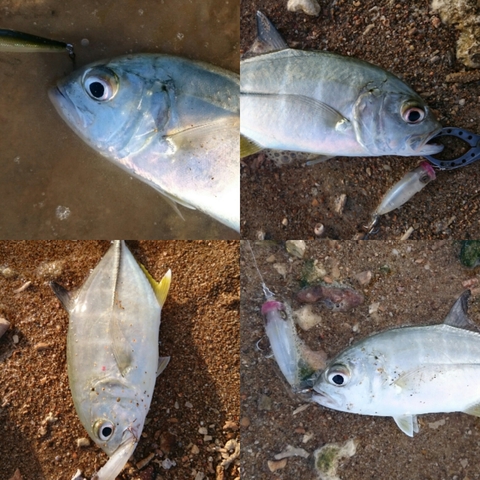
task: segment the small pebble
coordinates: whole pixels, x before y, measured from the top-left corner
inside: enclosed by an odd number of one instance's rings
[[[43,351],[49,348],[50,346],[50,344],[43,342],[38,342],[34,347],[35,350],[38,351]]]
[[[82,448],[84,448],[90,446],[90,442],[89,438],[84,437],[76,439],[77,447]]]
[[[13,335],[12,339],[14,344],[18,344],[19,342],[19,336],[17,335]]]
[[[271,472],[274,472],[285,467],[287,463],[287,459],[285,457],[284,459],[276,461],[270,460],[267,463],[268,467]]]
[[[372,273],[369,269],[368,271],[361,272],[357,274],[356,274],[354,278],[358,281],[360,285],[364,286],[369,284],[372,278]]]
[[[339,214],[340,215],[342,215],[346,204],[347,198],[346,194],[341,194],[340,196],[335,199],[335,212]]]
[[[137,463],[137,467],[140,471],[143,467],[147,466],[155,455],[156,454],[152,453],[146,457],[138,462]]]
[[[288,0],[287,6],[287,10],[294,12],[298,11],[302,11],[306,14],[312,16],[318,16],[320,12],[320,6],[317,0]]]
[[[198,446],[197,445],[193,445],[191,449],[191,452],[194,456],[195,455],[199,454],[200,450]]]
[[[248,428],[250,425],[250,419],[247,417],[242,417],[240,421],[240,426],[243,428]]]
[[[202,435],[207,435],[208,433],[208,429],[205,427],[201,427],[198,429],[198,433]]]

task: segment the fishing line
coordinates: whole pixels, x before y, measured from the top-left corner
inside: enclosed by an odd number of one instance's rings
[[[262,276],[258,267],[254,253],[250,243],[250,239],[249,241],[248,239],[247,244],[250,250],[253,260],[255,268],[256,269],[258,274],[261,281],[262,288],[264,295],[267,300],[271,298],[275,297],[274,293],[267,287]]]

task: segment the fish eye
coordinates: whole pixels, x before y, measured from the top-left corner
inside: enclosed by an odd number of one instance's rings
[[[327,378],[328,382],[336,386],[343,386],[349,382],[350,376],[350,372],[345,366],[341,365],[333,365],[329,370],[327,374]]]
[[[102,68],[96,67],[90,69],[85,72],[82,80],[84,89],[93,100],[103,102],[111,100],[117,92],[118,88],[118,78],[114,72],[107,68]]]
[[[99,420],[95,423],[94,427],[94,431],[98,437],[101,441],[108,441],[112,436],[114,432],[115,428],[114,424],[111,422],[107,420]]]
[[[417,107],[410,107],[406,109],[402,112],[402,117],[404,121],[410,124],[417,124],[423,121],[426,115],[425,111],[423,108]]]

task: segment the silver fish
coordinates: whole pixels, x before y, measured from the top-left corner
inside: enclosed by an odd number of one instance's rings
[[[415,92],[396,76],[362,60],[323,51],[302,51],[289,49],[274,27],[264,15],[257,11],[257,22],[260,38],[265,50],[269,52],[241,61],[240,99],[242,147],[241,156],[249,154],[264,148],[314,153],[329,157],[336,156],[371,156],[394,155],[407,156],[433,154],[442,150],[442,146],[427,143],[440,131],[441,126],[429,108]]]
[[[120,57],[104,62],[97,62],[84,67],[58,83],[48,94],[58,112],[71,128],[89,145],[114,163],[154,188],[175,203],[204,212],[233,229],[240,230],[239,121],[239,82],[238,75],[208,64],[160,54],[138,54]]]
[[[314,384],[313,400],[326,407],[346,412],[369,415],[391,416],[402,431],[412,437],[418,430],[417,414],[439,412],[462,412],[480,417],[480,329],[467,317],[468,299],[471,291],[466,291],[458,298],[443,323],[439,325],[403,327],[385,331],[368,337],[349,347],[332,359]]]
[[[123,241],[115,241],[80,289],[71,294],[58,284],[52,283],[52,289],[69,314],[70,319],[67,340],[67,359],[69,383],[75,407],[81,422],[94,442],[106,452],[111,458],[97,474],[98,480],[110,480],[116,477],[130,457],[138,443],[151,402],[157,374],[164,370],[169,358],[158,358],[158,341],[161,311],[169,290],[171,275],[170,269],[158,284],[134,258]]]

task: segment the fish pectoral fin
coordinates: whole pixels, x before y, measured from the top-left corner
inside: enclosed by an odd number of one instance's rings
[[[159,282],[156,281],[142,264],[139,264],[141,268],[148,280],[153,289],[158,302],[162,308],[167,298],[171,282],[171,270],[169,269]]]
[[[57,283],[51,280],[50,286],[58,299],[69,314],[73,309],[74,298],[64,287]]]
[[[222,133],[223,132],[228,133],[239,134],[239,117],[234,115],[224,117],[218,120],[203,124],[191,126],[180,131],[168,134],[167,138],[175,145],[177,149],[184,148],[192,148],[200,144],[206,139]]]
[[[471,406],[464,410],[463,411],[464,413],[475,416],[480,417],[480,403],[472,405]]]
[[[418,425],[417,416],[415,415],[402,415],[400,416],[392,417],[396,423],[399,428],[408,436],[413,437],[414,433],[418,433],[419,429]]]
[[[257,153],[263,149],[263,147],[252,140],[249,139],[243,135],[241,135],[240,138],[240,158],[243,158],[253,154]]]
[[[163,371],[164,371],[168,364],[171,358],[170,356],[166,357],[159,357],[158,361],[158,365],[156,373],[157,378]]]

